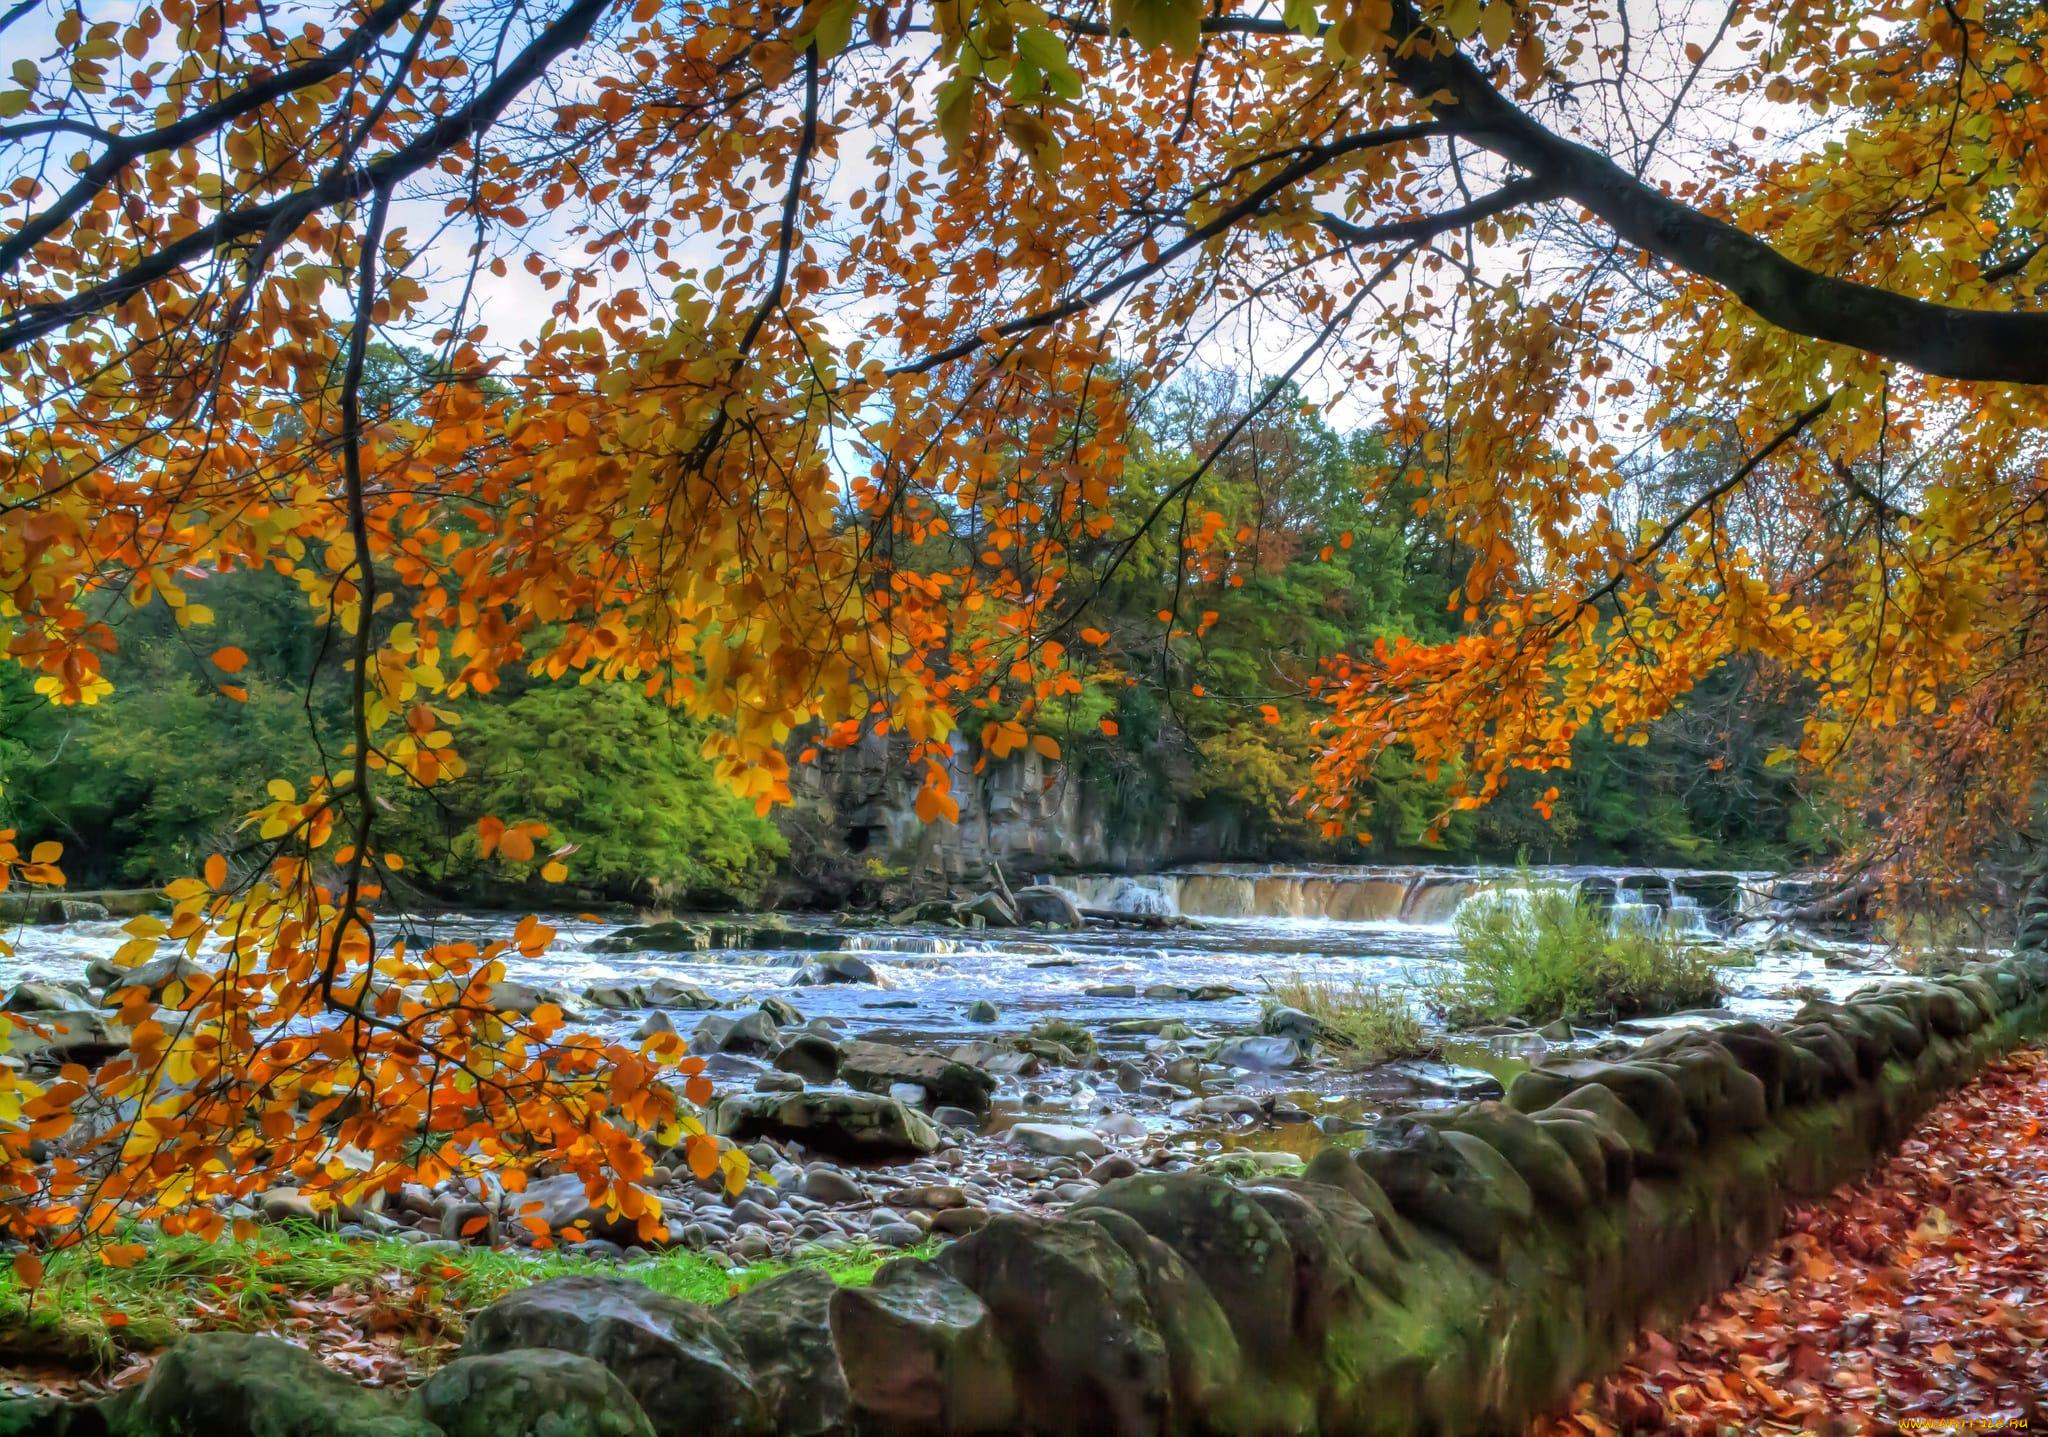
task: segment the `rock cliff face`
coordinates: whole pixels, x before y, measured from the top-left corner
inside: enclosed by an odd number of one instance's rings
[[[921,823],[914,810],[920,773],[907,762],[907,743],[871,736],[853,748],[823,753],[815,764],[797,766],[792,778],[798,805],[787,826],[793,849],[789,865],[797,883],[830,900],[861,881],[900,880],[931,891],[986,886],[999,864],[1007,877],[1081,870],[1149,871],[1176,863],[1226,857],[1231,835],[1176,814],[1160,822],[1137,824],[1121,818],[1113,791],[1031,751],[975,769],[975,750],[957,739],[950,769],[961,818],[957,825]]]

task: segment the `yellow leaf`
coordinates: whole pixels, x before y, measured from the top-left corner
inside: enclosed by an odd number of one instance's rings
[[[566,865],[559,860],[551,860],[540,868],[540,876],[544,882],[559,883],[567,879],[569,871]]]

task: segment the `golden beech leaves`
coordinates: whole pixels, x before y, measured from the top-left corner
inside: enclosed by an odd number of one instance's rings
[[[134,999],[130,1052],[56,1084],[0,1068],[0,1219],[23,1238],[102,1241],[124,1215],[200,1232],[260,1187],[288,1181],[322,1204],[415,1182],[560,1167],[653,1235],[649,1148],[685,1143],[692,1171],[740,1181],[694,1115],[707,1090],[676,1044],[629,1046],[492,1006],[491,987],[554,937],[531,917],[483,941],[418,945],[401,932],[383,799],[466,777],[459,702],[518,681],[626,684],[700,723],[720,776],[764,813],[791,797],[791,763],[880,738],[916,773],[923,822],[959,819],[958,775],[1119,735],[1085,700],[1154,656],[1191,674],[1228,590],[1263,581],[1262,536],[1199,500],[1202,472],[1274,404],[1339,407],[1386,442],[1373,497],[1433,544],[1456,591],[1438,629],[1319,659],[1316,777],[1301,799],[1330,834],[1363,831],[1374,777],[1391,755],[1445,785],[1438,822],[1568,762],[1581,733],[1635,743],[1721,664],[1756,662],[1808,706],[1791,758],[1829,785],[1895,872],[1937,849],[1953,862],[2023,823],[2048,740],[2042,306],[2047,16],[2024,7],[1904,0],[1661,11],[1639,34],[1609,5],[1540,0],[1152,0],[711,6],[634,0],[161,4],[102,21],[48,0],[42,52],[1,77],[0,340],[0,646],[48,704],[96,704],[129,607],[164,605],[208,694],[243,702],[248,636],[216,633],[208,586],[221,573],[262,569],[295,586],[350,684],[350,734],[318,772],[271,775],[262,804],[119,961],[179,952],[213,976],[181,987],[172,1024]],[[1160,406],[1237,334],[1255,382],[1158,504],[1134,505],[1124,478]],[[518,882],[573,877],[544,823],[506,812],[458,840]],[[30,1130],[89,1095],[135,1116],[32,1162]],[[1132,569],[1158,584],[1158,628],[1112,634],[1091,600]],[[57,853],[1,833],[0,883],[61,884]],[[1271,694],[1218,694],[1275,725]]]

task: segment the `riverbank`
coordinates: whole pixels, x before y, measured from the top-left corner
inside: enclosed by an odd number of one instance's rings
[[[2048,1417],[2048,1142],[2048,1053],[2037,1047],[2011,1054],[1927,1114],[1909,1138],[1872,1174],[1789,1214],[1782,1236],[1741,1281],[1672,1334],[1645,1336],[1613,1376],[1580,1389],[1568,1413],[1536,1422],[1529,1437],[1582,1437],[1589,1433],[1855,1433],[1902,1430],[2038,1430]]]

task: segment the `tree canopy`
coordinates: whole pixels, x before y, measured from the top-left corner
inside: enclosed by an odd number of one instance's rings
[[[1061,716],[1149,650],[1201,642],[1200,588],[1267,573],[1259,528],[1196,498],[1275,406],[1305,394],[1379,436],[1362,484],[1399,500],[1456,562],[1441,620],[1328,659],[1310,676],[1318,755],[1298,797],[1328,833],[1369,832],[1391,775],[1443,785],[1426,830],[1570,761],[1592,731],[1631,743],[1732,666],[1767,666],[1809,709],[1777,758],[1840,783],[1880,869],[1951,869],[2025,824],[2038,773],[2043,493],[2035,405],[2048,372],[2040,126],[2048,13],[1980,0],[1624,5],[1458,0],[706,4],[691,0],[143,3],[125,24],[55,0],[24,0],[0,17],[15,62],[0,97],[0,627],[43,700],[99,702],[132,607],[168,607],[230,701],[250,654],[210,622],[215,579],[260,568],[296,584],[347,675],[346,722],[314,768],[272,778],[235,865],[208,855],[130,957],[169,943],[227,965],[164,1019],[137,989],[127,1056],[40,1087],[0,1071],[1,1180],[37,1198],[6,1207],[19,1232],[106,1232],[123,1209],[186,1225],[281,1172],[343,1195],[412,1174],[564,1162],[653,1229],[638,1131],[694,1121],[659,1074],[680,1045],[612,1046],[489,1005],[504,957],[547,941],[531,920],[508,946],[408,948],[378,915],[379,876],[407,862],[381,804],[465,774],[461,705],[519,674],[623,683],[701,723],[725,780],[764,810],[786,796],[793,739],[844,746],[885,725],[925,771],[919,814],[945,820],[956,737],[985,757],[1060,752]],[[1218,345],[1268,376],[1159,483],[1132,436]],[[483,814],[475,846],[557,879],[574,861],[539,815]],[[1149,641],[1097,626],[1103,596],[1163,554],[1169,573]],[[30,1160],[91,1095],[137,1108],[53,1169]],[[59,855],[0,839],[0,873],[52,882]],[[1359,540],[1333,505],[1327,547]]]

